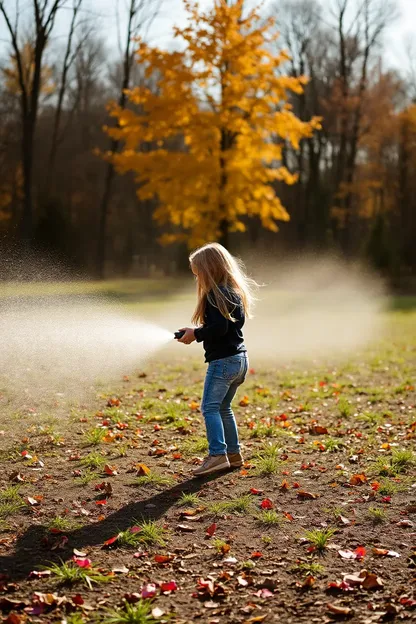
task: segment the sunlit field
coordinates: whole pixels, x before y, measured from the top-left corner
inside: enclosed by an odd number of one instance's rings
[[[251,357],[249,376],[234,402],[245,456],[244,468],[205,479],[192,479],[192,472],[207,452],[200,404],[205,367],[200,346],[184,347],[173,342],[144,360],[139,353],[137,365],[82,389],[82,380],[70,396],[55,378],[49,393],[24,384],[29,362],[17,362],[13,386],[6,370],[1,370],[0,402],[1,416],[0,566],[2,590],[1,609],[7,622],[108,622],[308,622],[343,618],[355,622],[378,622],[397,617],[410,622],[415,615],[416,414],[415,410],[416,298],[394,298],[378,311],[379,334],[367,343],[347,353],[331,338],[335,353],[320,353],[306,331],[309,350],[299,354],[297,362],[279,357],[279,343],[264,352],[264,335],[257,345],[256,334],[267,322],[260,306],[247,340]],[[171,332],[189,321],[194,301],[192,282],[145,280],[125,282],[1,286],[1,305],[6,310],[35,296],[53,297],[51,307],[64,305],[69,296],[100,300],[100,305],[160,324]],[[295,309],[292,292],[267,291],[268,307]],[[45,369],[38,383],[47,388],[54,371]]]

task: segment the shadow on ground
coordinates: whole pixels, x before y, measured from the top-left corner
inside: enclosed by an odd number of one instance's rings
[[[206,483],[218,478],[219,474],[215,474],[201,479],[190,479],[143,500],[130,503],[108,516],[102,521],[65,533],[69,540],[64,549],[57,551],[52,551],[42,545],[43,539],[47,533],[46,527],[42,525],[32,525],[16,540],[14,553],[9,556],[0,556],[0,574],[4,574],[12,581],[25,579],[32,570],[39,570],[41,567],[60,560],[67,560],[72,557],[74,548],[81,550],[87,547],[102,545],[106,540],[131,527],[136,523],[145,520],[158,520],[167,512],[184,493],[196,493],[202,489]]]

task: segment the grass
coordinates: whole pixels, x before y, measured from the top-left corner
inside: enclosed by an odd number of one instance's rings
[[[274,510],[263,510],[257,515],[257,519],[260,524],[267,526],[271,526],[280,524],[282,520],[278,513]]]
[[[314,562],[305,562],[298,564],[292,568],[293,572],[303,574],[307,576],[311,575],[313,576],[317,575],[321,575],[325,573],[325,567],[318,563]]]
[[[322,551],[326,549],[329,541],[334,535],[336,533],[336,529],[330,528],[321,530],[317,529],[305,532],[305,536],[306,540],[314,546],[318,551]]]
[[[75,521],[74,519],[57,516],[51,520],[47,526],[49,530],[53,529],[58,530],[63,532],[67,532],[75,530],[81,527],[83,525],[80,523]]]
[[[367,514],[368,518],[372,521],[372,523],[376,525],[385,523],[388,519],[388,516],[385,510],[381,508],[371,507],[367,510]]]
[[[130,604],[125,600],[122,609],[106,609],[105,615],[98,621],[102,624],[155,624],[161,620],[152,616],[152,602],[141,599],[134,604]]]
[[[87,470],[82,476],[75,478],[75,483],[80,486],[84,486],[89,484],[92,481],[98,479],[99,475],[95,471],[89,470]]]
[[[342,440],[334,438],[329,437],[324,440],[325,451],[330,452],[336,452],[341,450],[344,446],[344,444]]]
[[[250,511],[253,503],[253,496],[249,495],[243,495],[237,498],[225,501],[221,501],[212,503],[208,508],[211,513],[215,515],[230,514],[237,514],[239,515],[247,513]]]
[[[5,489],[0,491],[0,503],[11,502],[22,502],[20,491],[20,485],[13,485],[5,488]]]
[[[178,501],[178,505],[180,506],[195,507],[201,504],[201,500],[197,493],[183,493]]]
[[[279,445],[275,444],[267,444],[258,452],[257,452],[254,458],[254,474],[258,476],[265,476],[277,473],[281,467],[283,462],[280,460],[278,455],[281,453],[281,449]]]
[[[100,445],[105,437],[108,433],[108,429],[100,428],[96,427],[85,433],[85,443],[89,446],[96,446]]]
[[[150,473],[145,475],[140,476],[135,478],[134,484],[141,487],[146,486],[157,486],[155,485],[164,486],[170,486],[175,483],[174,479],[170,476],[162,475],[151,470]]]
[[[392,453],[391,460],[391,464],[393,471],[397,474],[403,473],[416,464],[416,456],[413,451],[405,449],[394,449]]]
[[[93,568],[82,568],[72,562],[68,563],[61,561],[60,565],[55,563],[44,568],[45,570],[49,570],[53,576],[63,585],[69,585],[82,584],[92,589],[94,584],[109,582],[113,577],[105,575]]]
[[[203,454],[208,451],[208,442],[206,436],[194,436],[186,440],[185,440],[181,446],[181,450],[184,455],[191,456]]]
[[[214,547],[218,554],[225,554],[229,549],[229,545],[226,541],[219,539],[214,539],[212,542],[212,546]]]
[[[130,546],[135,547],[141,544],[162,546],[166,546],[166,530],[159,524],[153,521],[146,521],[136,524],[140,527],[140,531],[133,532],[129,529],[121,532],[118,535],[118,545],[123,546]]]
[[[380,484],[378,489],[378,493],[382,495],[389,496],[397,493],[406,491],[408,488],[407,482],[397,483],[387,478],[380,479]]]
[[[81,464],[85,467],[91,469],[99,469],[103,468],[106,462],[105,457],[101,454],[97,452],[92,452],[81,459]]]
[[[12,501],[0,502],[0,519],[4,519],[11,515],[20,511],[26,507],[22,500],[18,501],[19,500],[10,500]]]
[[[353,411],[353,407],[352,406],[348,401],[348,400],[343,397],[341,397],[338,403],[338,409],[341,417],[346,418],[347,418],[351,415]]]

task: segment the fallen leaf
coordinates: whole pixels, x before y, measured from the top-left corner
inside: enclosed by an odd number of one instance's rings
[[[362,546],[360,546],[356,548],[354,552],[356,556],[357,559],[360,560],[364,558],[366,554],[366,549]]]
[[[114,567],[112,568],[112,572],[116,574],[127,574],[129,573],[129,569],[126,566],[122,565],[123,566]]]
[[[160,585],[160,589],[161,593],[167,594],[177,590],[179,588],[178,587],[175,581],[171,581],[169,582],[165,582]]]
[[[182,532],[195,532],[196,530],[196,528],[189,525],[184,524],[180,524],[178,525],[177,525],[176,529]]]
[[[314,494],[306,491],[300,490],[297,492],[297,496],[302,499],[315,499],[319,496],[316,494]]]
[[[175,559],[175,555],[171,554],[165,555],[160,555],[156,554],[154,557],[154,561],[159,564],[165,564],[170,562],[174,560]]]
[[[260,503],[260,507],[263,509],[267,509],[269,510],[273,508],[274,506],[272,501],[268,498],[266,498]]]
[[[350,481],[349,480],[350,485],[356,485],[358,486],[363,484],[367,482],[367,477],[363,474],[356,474],[351,476]]]
[[[141,597],[144,599],[150,599],[154,598],[157,592],[157,590],[156,585],[152,583],[148,583],[142,588],[141,593]]]
[[[332,604],[328,604],[327,607],[327,612],[332,613],[330,614],[345,616],[352,615],[353,611],[350,607],[346,607],[334,605]]]
[[[372,552],[374,555],[381,556],[386,556],[398,558],[402,555],[394,551],[390,550],[377,548],[373,548]]]
[[[86,568],[88,569],[92,567],[92,563],[90,559],[86,558],[78,558],[74,556],[73,556],[72,560],[73,560],[75,564],[81,568]]]
[[[250,401],[249,397],[245,395],[246,396],[243,396],[239,403],[240,406],[243,407],[247,407],[249,405]]]
[[[212,523],[206,530],[206,535],[210,536],[211,537],[213,536],[217,528],[217,527],[216,523]]]
[[[107,475],[112,476],[118,475],[118,473],[116,467],[106,464],[104,467],[104,471]]]
[[[154,607],[152,610],[152,616],[156,619],[160,618],[161,617],[165,614],[165,611],[164,611],[158,607]]]
[[[383,587],[384,584],[381,578],[376,575],[377,574],[371,573],[367,573],[362,583],[362,587],[365,589],[377,589]]]
[[[139,463],[135,465],[135,467],[138,476],[145,476],[150,474],[151,472],[150,468],[146,465],[142,463]]]
[[[256,551],[252,553],[250,557],[252,559],[259,558],[263,557],[263,554],[261,552],[257,551]]]

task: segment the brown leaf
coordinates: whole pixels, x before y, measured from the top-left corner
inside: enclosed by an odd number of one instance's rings
[[[373,573],[367,573],[363,581],[362,586],[365,589],[375,589],[383,587],[383,583],[382,579],[375,574]]]
[[[195,532],[196,530],[196,528],[189,525],[184,524],[180,524],[178,525],[177,525],[176,529],[182,532]]]
[[[315,425],[310,428],[310,433],[312,434],[319,435],[323,435],[328,434],[328,430],[326,427],[318,425]]]
[[[327,612],[331,613],[331,614],[344,616],[353,615],[353,610],[349,607],[344,607],[331,604],[327,604]]]
[[[170,562],[174,560],[175,559],[175,555],[171,554],[164,555],[160,555],[156,554],[154,557],[154,561],[159,564],[165,564]]]
[[[306,491],[300,490],[297,492],[297,496],[302,499],[315,499],[319,496],[316,494],[310,493]]]
[[[350,485],[356,485],[358,486],[363,484],[367,482],[367,477],[363,474],[356,474],[351,476],[350,481],[349,480]]]

